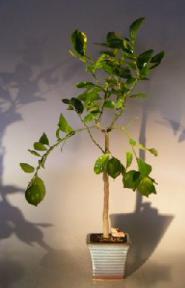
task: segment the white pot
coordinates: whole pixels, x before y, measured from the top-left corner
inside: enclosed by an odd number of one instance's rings
[[[128,242],[128,234],[127,237],[127,242],[125,243],[94,243],[90,242],[90,235],[88,235],[87,240],[87,245],[90,251],[91,258],[92,264],[92,275],[93,279],[120,279],[124,278],[125,274],[125,270],[128,251],[130,246]]]

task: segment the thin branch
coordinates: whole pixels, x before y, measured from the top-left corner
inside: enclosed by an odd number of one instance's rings
[[[124,111],[125,110],[121,110],[119,113],[115,114],[113,119],[110,125],[110,129],[112,129],[117,120],[120,118]]]
[[[98,122],[96,123],[100,122],[102,116],[104,111],[104,105],[107,98],[107,91],[108,93],[107,89],[104,94],[104,97],[102,105],[99,116],[96,122]]]
[[[59,138],[56,143],[49,147],[49,148],[42,156],[39,160],[38,162],[38,166],[36,168],[34,175],[28,185],[28,188],[32,183],[33,179],[37,176],[38,172],[43,166],[45,163],[50,153],[58,146],[62,143],[65,143],[65,141],[75,135],[77,134],[75,133],[81,133],[79,132],[85,131],[88,129],[86,128],[82,128],[75,130],[68,134],[64,137],[63,138]],[[91,128],[93,128],[92,126]]]
[[[92,141],[98,148],[99,149],[100,149],[102,153],[106,152],[104,150],[100,145],[95,139],[91,132],[90,127],[85,123],[80,115],[79,116],[81,121],[87,130],[88,133]],[[97,126],[94,127],[99,128]]]

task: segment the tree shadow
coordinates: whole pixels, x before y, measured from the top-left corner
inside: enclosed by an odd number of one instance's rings
[[[129,253],[126,272],[127,276],[133,273],[139,268],[147,261],[154,251],[164,235],[168,227],[173,219],[173,215],[166,215],[160,214],[157,208],[151,206],[151,203],[148,201],[143,203],[143,198],[140,193],[136,192],[136,204],[134,213],[118,214],[113,214],[110,216],[111,220],[111,225],[114,227],[120,227],[124,231],[128,231],[131,241],[131,247]],[[143,112],[139,139],[140,143],[146,145],[146,135],[147,113],[148,108],[146,103],[143,107]],[[145,161],[145,151],[140,149],[139,156]],[[161,273],[161,278],[163,275]]]
[[[41,247],[47,250],[51,248],[45,243],[44,238],[43,231],[42,233],[41,227],[45,228],[53,226],[47,223],[35,223],[31,222],[26,219],[21,211],[18,207],[12,205],[8,199],[8,195],[12,195],[14,193],[20,193],[24,191],[18,187],[9,185],[2,185],[0,188],[1,197],[0,206],[0,240],[9,238],[13,233],[20,240],[28,245],[32,245],[35,243]]]
[[[44,239],[44,234],[42,228],[47,228],[51,226],[51,224],[45,223],[34,223],[26,219],[20,209],[12,204],[11,199],[11,195],[24,192],[23,188],[13,185],[4,185],[3,181],[4,167],[4,158],[6,151],[5,147],[3,145],[3,139],[9,126],[14,123],[22,120],[22,117],[18,109],[28,104],[40,101],[44,101],[43,92],[39,84],[44,83],[47,90],[52,89],[59,82],[55,72],[60,67],[62,63],[54,65],[47,69],[43,69],[43,51],[46,42],[34,38],[33,41],[26,43],[24,51],[19,51],[18,54],[19,61],[15,66],[13,72],[0,72],[0,240],[6,239],[13,235],[14,235],[22,242],[28,245],[32,245],[36,244],[48,251],[51,249]],[[24,271],[23,267],[19,264],[8,259],[3,259],[0,256],[0,285],[5,288],[10,287],[15,282],[22,278]]]
[[[177,140],[179,143],[185,141],[185,127],[179,122],[175,120],[171,119],[167,117],[166,118],[165,116],[163,121],[158,121],[159,124],[167,127],[171,128],[172,131],[175,137],[176,135],[177,139]]]

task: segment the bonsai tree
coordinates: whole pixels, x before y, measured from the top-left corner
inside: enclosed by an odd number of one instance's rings
[[[76,97],[62,100],[68,109],[75,113],[82,123],[82,127],[78,129],[71,126],[63,114],[60,115],[56,132],[56,142],[51,145],[46,133],[43,133],[39,140],[33,144],[33,148],[28,150],[32,154],[37,157],[38,161],[35,167],[27,163],[20,163],[21,168],[27,173],[34,173],[25,192],[26,200],[31,204],[37,206],[44,198],[46,191],[44,182],[39,176],[39,171],[44,168],[47,159],[54,149],[64,144],[71,138],[83,132],[87,132],[90,138],[100,153],[100,155],[94,165],[94,172],[97,174],[102,174],[104,186],[103,225],[103,239],[109,238],[109,177],[114,179],[119,177],[123,183],[123,187],[131,189],[138,192],[147,197],[151,194],[156,192],[156,182],[151,176],[152,166],[137,156],[138,149],[142,149],[157,156],[157,152],[155,148],[149,148],[140,143],[131,136],[127,127],[123,125],[118,125],[118,119],[124,115],[128,101],[134,101],[134,99],[144,97],[143,93],[134,92],[138,82],[148,80],[151,73],[161,62],[164,55],[164,51],[155,54],[152,48],[140,54],[137,53],[136,46],[137,34],[144,21],[144,18],[139,18],[130,25],[128,38],[114,32],[108,32],[104,43],[96,43],[97,47],[100,48],[99,54],[96,59],[87,53],[87,37],[85,33],[77,30],[73,32],[71,37],[73,49],[69,51],[72,56],[79,59],[85,67],[86,72],[92,76],[92,81],[84,81],[76,84],[78,92]],[[116,129],[121,130],[128,139],[130,146],[130,151],[125,151],[125,164],[112,154],[109,142],[112,131]],[[104,142],[104,147],[95,138],[94,133],[95,129],[101,131]],[[134,160],[137,164],[137,170],[130,168]],[[105,114],[110,113],[110,122],[105,121]]]

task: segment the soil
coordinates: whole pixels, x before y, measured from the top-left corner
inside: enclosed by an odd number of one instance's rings
[[[110,234],[109,233],[109,238],[103,238],[103,234],[97,233],[92,233],[94,234],[89,234],[88,237],[88,243],[115,243],[113,244],[118,243],[122,243],[120,244],[126,243],[128,242],[127,235],[126,233],[125,237],[114,237]]]

